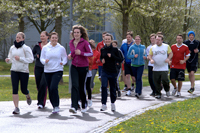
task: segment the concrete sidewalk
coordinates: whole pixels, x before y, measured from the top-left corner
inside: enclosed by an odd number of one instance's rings
[[[134,95],[127,97],[124,92],[121,98],[118,98],[116,102],[116,112],[112,112],[110,106],[110,98],[108,98],[107,107],[108,105],[108,110],[104,112],[100,112],[101,104],[101,99],[100,94],[93,95],[93,106],[85,113],[78,112],[77,114],[73,114],[69,113],[70,103],[71,105],[71,99],[60,99],[60,112],[57,114],[51,114],[52,107],[48,99],[47,104],[44,109],[37,109],[37,102],[35,99],[29,107],[25,101],[19,101],[20,115],[13,115],[12,113],[14,106],[12,101],[6,102],[0,102],[0,133],[35,133],[35,132],[40,133],[61,133],[59,132],[66,133],[75,133],[98,132],[105,132],[108,128],[117,124],[121,121],[125,120],[135,115],[139,114],[152,107],[158,107],[167,103],[174,102],[178,100],[183,100],[188,98],[192,98],[200,95],[200,81],[195,82],[196,89],[193,95],[189,94],[187,91],[190,87],[190,82],[183,82],[183,87],[181,92],[182,96],[180,98],[172,96],[166,97],[164,90],[163,93],[162,98],[158,100],[148,95],[152,92],[151,91],[150,87],[143,87],[143,93],[142,97],[138,100]],[[171,91],[174,89],[171,85]]]

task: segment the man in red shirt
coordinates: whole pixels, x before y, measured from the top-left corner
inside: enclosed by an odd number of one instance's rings
[[[186,62],[189,58],[190,57],[190,53],[189,49],[187,45],[183,44],[183,36],[178,34],[176,38],[177,44],[173,44],[171,47],[173,54],[172,60],[169,62],[170,66],[170,77],[173,87],[174,85],[174,90],[172,92],[173,97],[177,92],[177,96],[181,96],[181,93],[180,93],[182,86],[182,81],[186,80],[185,79],[185,76]],[[176,84],[176,80],[178,80],[178,89],[176,85]]]

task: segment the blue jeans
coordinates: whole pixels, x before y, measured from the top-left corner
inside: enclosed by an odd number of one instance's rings
[[[137,67],[133,67],[132,65],[131,69],[132,67],[133,76],[135,77],[136,81],[136,86],[135,93],[138,93],[140,96],[142,93],[142,76],[144,69],[144,65]]]
[[[102,97],[101,101],[103,105],[104,103],[106,106],[107,98],[107,90],[108,82],[109,80],[110,89],[110,93],[111,103],[114,103],[116,100],[116,81],[118,73],[111,73],[106,71],[102,69],[101,81],[102,83],[102,91],[101,95]]]
[[[49,94],[49,98],[51,103],[53,107],[58,107],[59,105],[59,98],[58,89],[58,85],[62,77],[63,73],[63,71],[57,71],[59,72],[45,73],[45,76],[48,88]]]

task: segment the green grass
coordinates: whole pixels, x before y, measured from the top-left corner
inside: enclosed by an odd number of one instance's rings
[[[200,101],[200,97],[192,99],[191,99],[180,102],[176,102],[165,106],[160,107],[156,109],[147,111],[144,113],[140,115],[134,117],[114,127],[107,131],[107,133],[156,133],[161,132],[168,133],[166,132],[173,133],[195,133],[200,132],[200,105],[199,107]]]

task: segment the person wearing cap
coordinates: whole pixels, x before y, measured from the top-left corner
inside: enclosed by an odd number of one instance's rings
[[[195,77],[194,73],[197,71],[198,59],[198,53],[200,49],[199,41],[197,40],[195,40],[195,32],[193,31],[189,31],[188,34],[189,39],[183,42],[183,43],[187,45],[190,51],[190,58],[187,60],[186,65],[187,70],[189,74],[189,79],[191,83],[191,87],[188,91],[189,93],[193,93],[195,89],[194,90]]]

